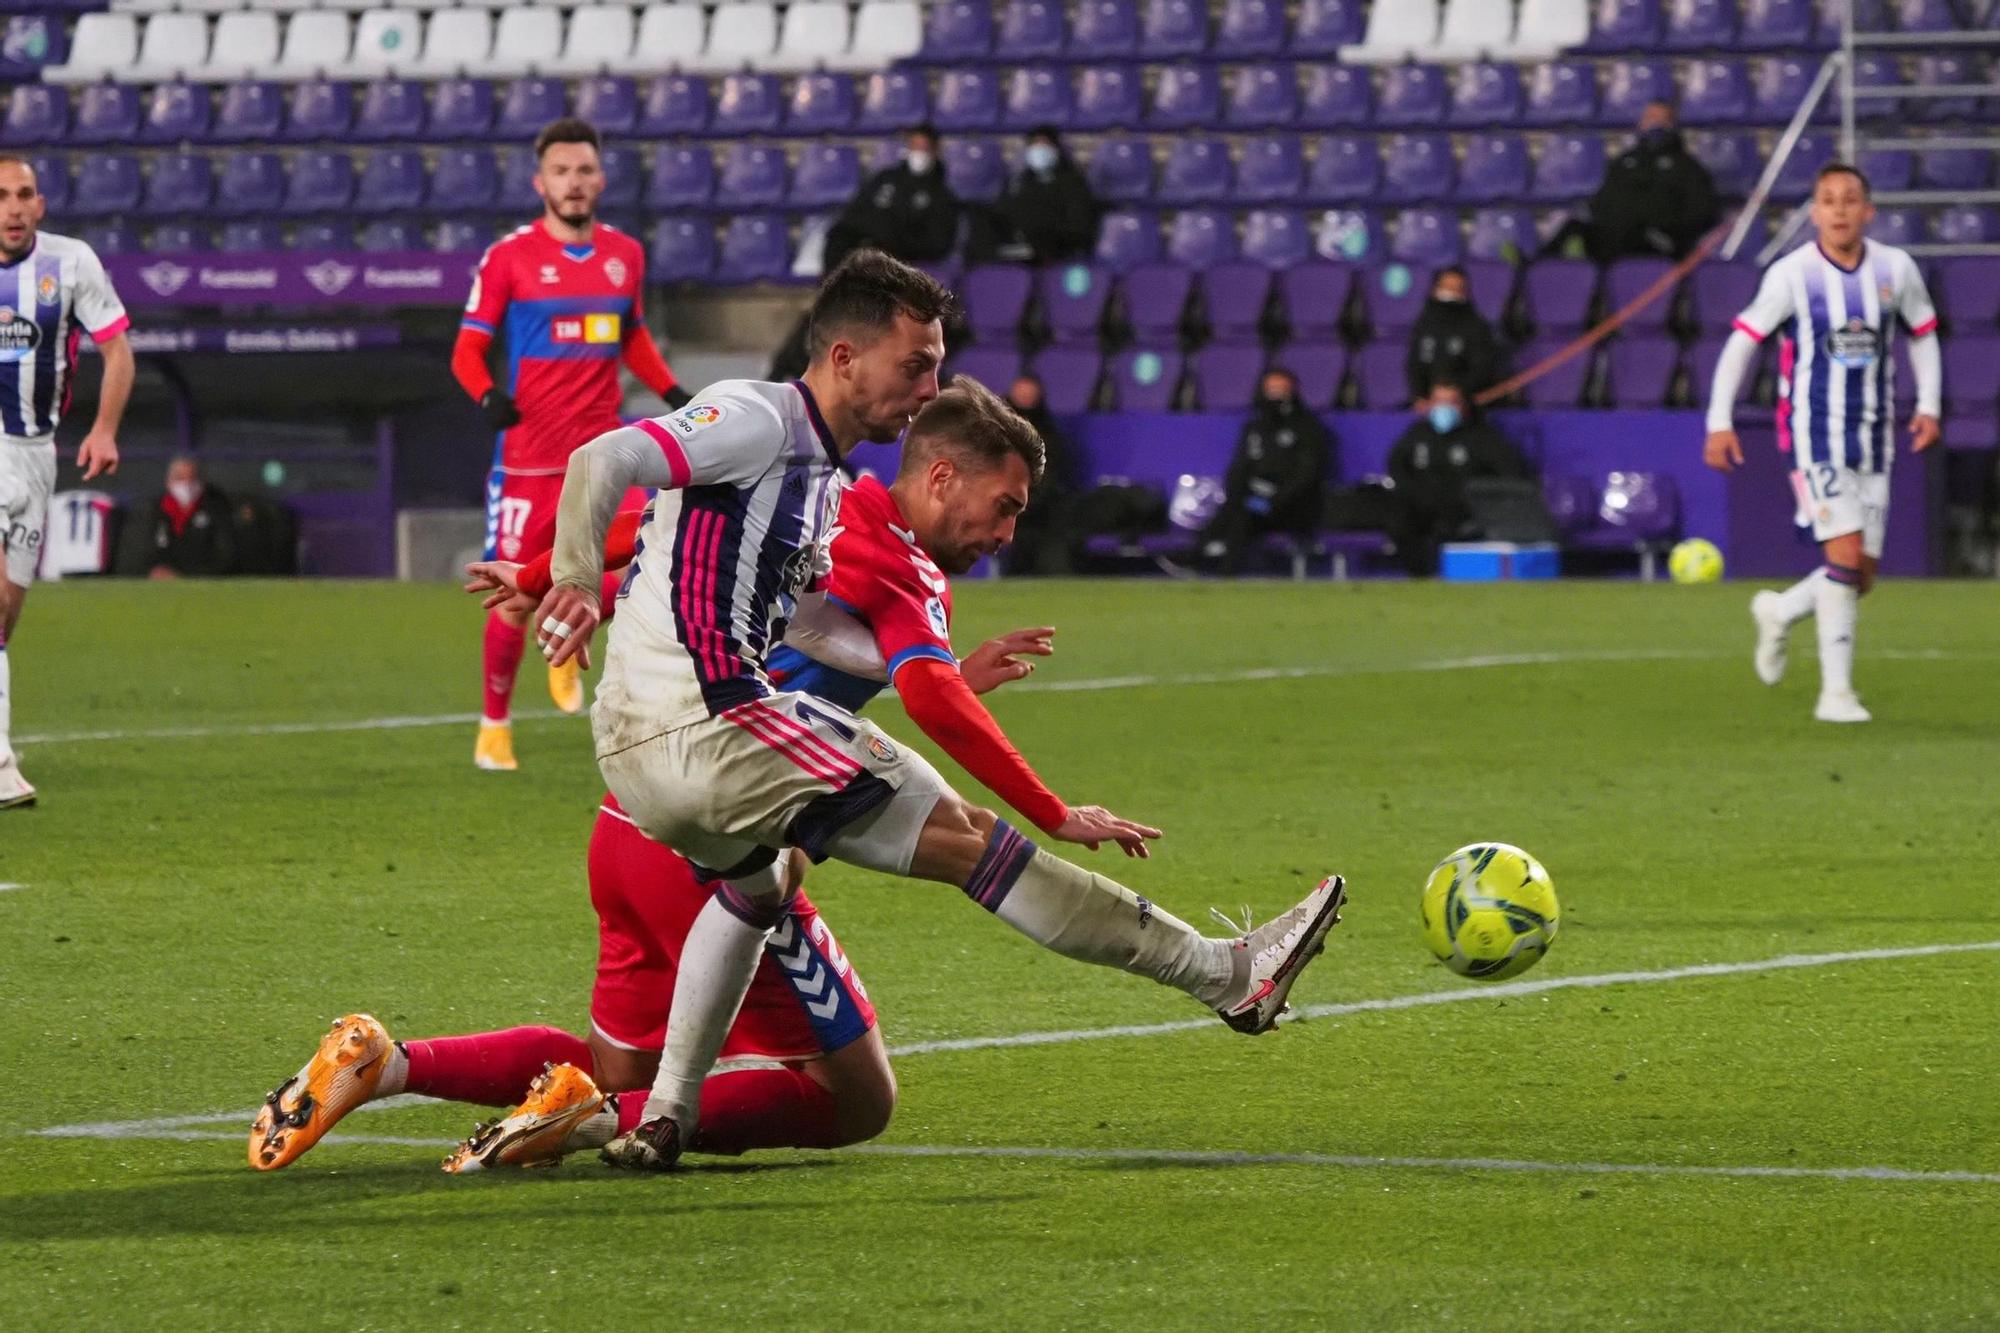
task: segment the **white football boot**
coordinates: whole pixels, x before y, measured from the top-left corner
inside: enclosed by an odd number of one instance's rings
[[[1781,614],[1779,594],[1766,589],[1755,594],[1751,602],[1751,614],[1758,630],[1753,662],[1757,676],[1766,686],[1776,686],[1782,679],[1787,666],[1789,626]]]
[[[10,751],[0,761],[0,810],[33,806],[37,799],[37,791],[21,774],[15,757]]]
[[[1340,919],[1339,911],[1345,900],[1344,881],[1338,874],[1325,878],[1299,905],[1244,935],[1234,946],[1239,997],[1217,1008],[1218,1015],[1233,1029],[1253,1036],[1270,1030],[1286,1008],[1286,997],[1307,963],[1324,950],[1326,936]]]
[[[1872,720],[1872,716],[1861,703],[1855,693],[1849,692],[1821,692],[1814,713],[1815,720],[1833,723],[1865,723]]]

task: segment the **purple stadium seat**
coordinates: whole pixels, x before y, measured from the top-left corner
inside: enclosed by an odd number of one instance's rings
[[[716,259],[714,225],[704,216],[679,215],[661,218],[653,227],[648,246],[648,278],[661,282],[689,282],[705,280],[713,273]]]
[[[1404,408],[1410,402],[1405,371],[1406,348],[1402,344],[1377,341],[1363,345],[1353,356],[1350,363],[1356,390],[1356,406],[1362,410],[1383,411]]]
[[[1921,243],[1928,239],[1925,215],[1922,210],[1913,208],[1878,208],[1875,219],[1870,225],[1869,233],[1872,238],[1882,243],[1902,247]]]
[[[1107,306],[1115,284],[1113,276],[1107,271],[1084,264],[1064,264],[1045,268],[1035,275],[1041,313],[1053,341],[1060,344],[1097,345]]]
[[[1480,209],[1473,217],[1467,247],[1468,257],[1479,261],[1515,261],[1533,255],[1539,247],[1540,240],[1532,213],[1516,206]]]
[[[933,62],[945,62],[981,59],[990,52],[994,38],[994,27],[989,0],[942,0],[930,7],[924,32],[923,59]]]
[[[1229,127],[1246,129],[1289,126],[1297,119],[1299,110],[1298,83],[1290,64],[1252,64],[1239,67],[1230,77],[1225,119]]]
[[[856,114],[856,103],[852,79],[847,74],[819,71],[800,76],[794,84],[787,106],[785,125],[788,132],[795,134],[814,134],[844,131],[853,124]]]
[[[954,354],[947,368],[953,380],[962,376],[1003,394],[1021,372],[1023,360],[1018,350],[1012,347],[986,346],[969,346]]]
[[[999,21],[994,51],[995,56],[1006,62],[1052,57],[1061,54],[1064,44],[1064,11],[1058,0],[1010,0]]]
[[[1679,371],[1679,348],[1672,339],[1664,336],[1627,334],[1612,341],[1607,355],[1611,406],[1623,408],[1658,408],[1668,405],[1673,383]]]
[[[129,213],[136,209],[142,196],[143,180],[138,159],[126,154],[93,154],[85,155],[78,170],[70,202],[70,210],[83,217],[101,217]]]
[[[1345,347],[1336,341],[1293,341],[1274,355],[1272,364],[1291,372],[1299,384],[1300,401],[1308,408],[1317,411],[1327,410],[1333,406],[1345,377],[1348,359]]]
[[[1871,149],[1857,153],[1857,164],[1867,177],[1874,192],[1900,191],[1912,188],[1915,178],[1915,158],[1912,152],[1902,149]]]
[[[1575,335],[1588,325],[1598,278],[1596,267],[1587,260],[1549,258],[1539,260],[1526,267],[1523,278],[1523,303],[1528,322],[1542,337]]]
[[[213,250],[212,238],[207,227],[180,223],[168,223],[155,228],[145,248],[148,253],[197,253]]]
[[[1368,70],[1316,61],[1305,66],[1305,83],[1297,122],[1304,127],[1333,129],[1368,125],[1373,117],[1373,89]]]
[[[959,291],[971,335],[975,342],[1012,345],[1018,342],[1027,307],[1034,285],[1034,272],[1029,266],[1012,264],[979,264],[967,270],[960,282]]]
[[[1137,267],[1157,259],[1161,250],[1159,226],[1152,214],[1116,211],[1107,214],[1100,222],[1098,240],[1094,253],[1095,262],[1115,272],[1128,273]]]
[[[355,91],[352,84],[314,79],[295,84],[289,93],[282,139],[293,143],[330,142],[414,137],[420,131],[424,116],[424,101],[417,85],[403,81],[388,80],[370,83],[361,109],[373,109],[377,120],[358,125]]]
[[[1236,163],[1234,195],[1237,199],[1250,202],[1288,202],[1299,198],[1304,186],[1305,163],[1299,140],[1293,135],[1275,134],[1256,137],[1246,142]]]
[[[302,154],[293,162],[282,210],[293,215],[334,213],[348,209],[355,193],[355,173],[352,159],[344,152],[319,150]]]
[[[483,148],[450,148],[439,154],[431,178],[427,205],[430,212],[455,213],[484,211],[492,208],[498,196],[500,183],[498,170],[491,152]]]
[[[2000,394],[2000,383],[1990,371],[2000,360],[2000,338],[1987,335],[1950,340],[1943,346],[1945,395],[1944,442],[1955,448],[1990,448],[2000,441],[2000,404],[1996,404],[1996,394]]]
[[[1747,119],[1756,124],[1777,125],[1788,123],[1807,94],[1817,72],[1817,61],[1809,62],[1793,56],[1773,56],[1755,62],[1751,72],[1752,95]]]
[[[947,179],[953,192],[962,200],[989,202],[998,198],[1005,187],[1008,175],[1008,165],[995,141],[976,139],[954,139],[944,142],[943,159]]]
[[[1744,123],[1752,118],[1753,94],[1749,74],[1741,61],[1728,59],[1694,61],[1683,80],[1679,111],[1681,122],[1690,125],[1703,125]]]
[[[729,211],[775,208],[784,200],[787,180],[787,164],[783,148],[772,144],[739,142],[728,146],[719,171],[714,203],[717,208]]]
[[[2000,242],[2000,214],[1990,207],[1978,205],[1956,205],[1940,211],[1932,220],[1932,232],[1938,242],[1952,245],[1986,244]]]
[[[1810,196],[1816,174],[1820,166],[1835,155],[1833,142],[1829,137],[1809,133],[1802,136],[1781,169],[1773,187],[1772,200],[1779,203],[1794,203],[1803,201]]]
[[[1738,0],[1671,0],[1666,17],[1665,44],[1669,49],[1680,50],[1732,49],[1735,45],[1738,25]]]
[[[1200,291],[1211,341],[1232,344],[1258,344],[1262,319],[1270,299],[1274,281],[1272,271],[1262,264],[1245,261],[1233,261],[1216,265],[1201,276]]]
[[[1380,218],[1370,210],[1336,209],[1322,214],[1315,224],[1313,248],[1320,258],[1347,263],[1364,263],[1381,257],[1385,249],[1384,234]]]
[[[1937,190],[1982,190],[1988,188],[1992,179],[1993,156],[1990,151],[1966,148],[1929,149],[1918,155],[1918,177],[1921,188]]]
[[[1483,61],[1459,65],[1453,85],[1449,123],[1458,126],[1511,125],[1521,118],[1524,102],[1524,91],[1519,69],[1514,65]]]
[[[1912,81],[1918,87],[1937,87],[1989,83],[1983,61],[1973,53],[1935,53],[1918,56]],[[1907,114],[1911,120],[1929,122],[1969,118],[1978,114],[1981,98],[1970,96],[1906,98]]]
[[[1387,262],[1366,266],[1357,274],[1356,285],[1366,324],[1376,337],[1398,340],[1414,326],[1428,297],[1431,278],[1430,272],[1399,262]]]
[[[1213,209],[1187,209],[1175,215],[1169,227],[1167,254],[1174,261],[1192,269],[1203,270],[1236,257],[1236,241],[1233,223],[1229,214]]]
[[[0,144],[11,147],[58,143],[65,139],[69,118],[70,102],[68,90],[62,86],[33,83],[18,83],[10,90],[4,127],[0,127]]]
[[[230,216],[245,217],[275,213],[282,204],[285,190],[285,174],[282,159],[275,153],[264,151],[237,151],[224,158],[216,195],[216,212]]]
[[[1577,543],[1602,549],[1615,549],[1614,543],[1628,547],[1663,543],[1678,530],[1680,520],[1677,488],[1671,475],[1662,473],[1616,471],[1606,475],[1595,525],[1576,535]]]
[[[1646,104],[1658,100],[1677,101],[1678,91],[1671,66],[1665,60],[1632,58],[1612,61],[1606,74],[1598,119],[1600,124],[1626,128],[1634,126]]]
[[[1319,203],[1362,203],[1377,198],[1382,188],[1383,165],[1373,136],[1338,135],[1321,137],[1311,163],[1306,189],[1307,199]]]
[[[82,229],[81,238],[100,255],[122,255],[139,253],[143,245],[139,233],[129,225],[90,225]]]
[[[208,210],[214,191],[214,173],[209,159],[196,153],[176,153],[156,159],[146,185],[141,212],[154,217],[199,214]]]
[[[1208,46],[1208,6],[1200,0],[1147,0],[1140,41],[1140,53],[1150,59],[1200,54]]]
[[[699,134],[706,131],[711,113],[709,83],[700,76],[676,73],[654,76],[644,87],[637,129],[638,135],[648,138],[663,138]],[[709,255],[713,259],[712,237]]]
[[[1295,57],[1335,57],[1343,47],[1361,43],[1365,35],[1367,16],[1366,0],[1302,0],[1296,15],[1289,50]]]
[[[420,209],[424,199],[426,174],[422,155],[412,149],[378,149],[369,155],[360,172],[353,205],[356,212],[364,215],[409,214]]]
[[[1042,381],[1045,403],[1051,413],[1057,415],[1072,415],[1090,410],[1093,406],[1102,369],[1102,356],[1095,348],[1078,346],[1047,347],[1034,358],[1029,370]]]
[[[1351,297],[1355,278],[1353,266],[1313,260],[1284,270],[1278,276],[1280,309],[1295,341],[1320,342],[1335,340]]]
[[[1391,137],[1384,153],[1384,180],[1380,197],[1384,202],[1401,203],[1440,201],[1450,198],[1454,182],[1455,165],[1450,138],[1440,134],[1408,134]]]
[[[906,130],[925,121],[929,114],[929,87],[920,72],[905,69],[871,73],[866,84],[856,128],[868,132],[890,132]]]
[[[1525,141],[1512,134],[1490,133],[1473,136],[1468,143],[1455,194],[1456,200],[1466,203],[1495,203],[1521,198],[1526,194],[1533,169]]]
[[[1598,499],[1596,488],[1588,478],[1572,474],[1550,473],[1543,477],[1543,497],[1551,518],[1560,534],[1565,538],[1595,524]]]
[[[1585,62],[1560,60],[1537,64],[1530,70],[1523,118],[1526,124],[1537,126],[1581,125],[1595,121],[1598,107],[1598,87],[1595,67]]]
[[[757,214],[732,216],[723,234],[716,270],[716,281],[726,284],[781,280],[788,275],[790,266],[789,234],[782,216]]]
[[[1088,164],[1087,175],[1097,199],[1114,203],[1133,202],[1149,198],[1152,190],[1152,164],[1149,149],[1144,141],[1121,137],[1100,141]]]
[[[733,136],[774,133],[777,129],[785,107],[781,84],[774,75],[741,71],[724,76],[718,91],[711,126],[711,133]]]
[[[858,151],[850,144],[810,143],[801,148],[791,183],[788,207],[808,210],[843,207],[861,186],[862,178]]]
[[[1595,0],[1590,37],[1586,45],[1591,49],[1608,51],[1650,49],[1657,47],[1662,40],[1663,20],[1660,0]]]
[[[277,223],[269,219],[236,220],[225,224],[221,231],[217,247],[223,253],[267,253],[283,249],[283,231]]]
[[[1073,58],[1114,58],[1132,55],[1137,50],[1139,38],[1139,15],[1131,0],[1084,0],[1073,11],[1068,53]]]
[[[1008,128],[1027,129],[1041,124],[1067,125],[1072,117],[1072,101],[1070,84],[1062,67],[1038,66],[1016,69],[1010,77],[1007,88],[1003,124]]]
[[[1602,182],[1606,166],[1603,139],[1596,135],[1559,134],[1550,137],[1544,144],[1528,197],[1535,201],[1554,202],[1580,201],[1592,195]]]
[[[493,134],[497,107],[497,92],[490,81],[478,78],[452,78],[440,81],[434,86],[424,134],[429,140],[445,142],[487,138]],[[517,129],[508,138],[532,137],[532,130],[524,137]],[[363,122],[368,120],[367,107],[364,103]]]
[[[1671,270],[1673,265],[1668,259],[1649,257],[1629,257],[1616,260],[1607,267],[1604,276],[1604,289],[1608,312],[1621,309]],[[1675,288],[1671,288],[1643,309],[1632,313],[1624,327],[1628,333],[1653,334],[1664,330],[1675,301]]]
[[[1812,37],[1815,22],[1811,0],[1745,0],[1737,44],[1741,48],[1763,50],[1787,50],[1806,46]]]
[[[1113,359],[1109,374],[1118,411],[1164,411],[1172,409],[1182,372],[1183,360],[1180,352],[1168,348],[1148,349],[1134,347],[1121,352]]]
[[[1726,200],[1746,197],[1763,169],[1764,159],[1753,132],[1695,131],[1686,136],[1690,151],[1709,172],[1716,190]]]
[[[614,144],[604,147],[601,156],[601,165],[606,187],[600,201],[601,210],[627,213],[637,210],[641,202],[641,193],[646,171],[643,156],[636,147]]]
[[[1212,411],[1228,411],[1248,408],[1256,398],[1265,360],[1263,349],[1253,344],[1209,344],[1195,353],[1191,370],[1197,408]]]
[[[2000,320],[2000,258],[1989,256],[1955,256],[1941,259],[1931,287],[1944,320],[1954,338],[1970,334],[1992,334]],[[1986,378],[2000,383],[1988,368]],[[1989,366],[2000,365],[2000,360],[1995,360]]]
[[[140,140],[147,143],[197,142],[206,137],[210,126],[211,104],[208,88],[178,81],[156,85],[146,103]]]
[[[1000,109],[1000,91],[996,75],[988,69],[969,68],[945,71],[940,81],[934,112],[934,120],[938,127],[946,132],[990,129],[997,123]]]
[[[1138,125],[1143,114],[1143,82],[1136,68],[1122,65],[1087,66],[1080,72],[1069,126],[1081,130],[1100,130],[1124,128]]]
[[[1227,196],[1230,189],[1231,164],[1227,145],[1221,140],[1203,137],[1185,137],[1173,141],[1162,169],[1157,195],[1159,201],[1176,204],[1216,200]]]
[[[1859,53],[1855,60],[1854,81],[1856,89],[1894,89],[1905,85],[1900,62],[1891,55]],[[1857,120],[1876,122],[1898,119],[1904,112],[1903,100],[1896,97],[1856,97]]]
[[[344,253],[356,249],[356,239],[352,223],[343,219],[302,222],[295,230],[289,248],[298,253]]]
[[[1684,367],[1688,374],[1690,401],[1697,407],[1705,407],[1711,396],[1714,372],[1725,343],[1728,330],[1726,326],[1720,333],[1705,333],[1689,345],[1684,360]],[[1759,350],[1745,384],[1753,384],[1757,381],[1773,340],[1768,340]]]
[[[1463,242],[1455,211],[1429,208],[1410,208],[1398,214],[1394,222],[1391,257],[1401,262],[1426,268],[1433,268],[1459,262],[1463,252]]]
[[[1173,263],[1148,262],[1129,270],[1120,287],[1123,317],[1137,342],[1143,345],[1176,345],[1180,340],[1195,277],[1189,268]]]
[[[59,214],[68,207],[72,194],[72,179],[68,161],[60,155],[46,153],[30,152],[29,157],[30,164],[35,172],[39,188],[49,211]]]
[[[1471,257],[1459,262],[1467,274],[1473,305],[1489,322],[1498,325],[1508,313],[1518,278],[1518,266],[1503,259]]]
[[[1957,32],[1963,25],[1960,16],[1954,6],[1955,0],[1895,0],[1895,26],[1898,31],[1909,33],[1937,32],[1944,33]]]
[[[1736,317],[1750,305],[1762,280],[1756,265],[1745,258],[1733,262],[1709,261],[1697,267],[1687,279],[1690,321],[1700,335],[1726,335]]]
[[[284,123],[285,107],[283,94],[278,84],[261,81],[250,81],[231,84],[224,88],[215,121],[208,135],[209,142],[222,143],[264,142],[278,140]]]
[[[651,208],[663,210],[702,209],[709,204],[715,190],[715,169],[710,150],[702,145],[664,145],[656,151],[644,193],[645,202]]]
[[[357,237],[357,248],[366,253],[397,253],[420,249],[420,235],[411,224],[400,220],[382,219],[366,224]]]
[[[1251,58],[1277,55],[1284,50],[1286,35],[1285,7],[1277,0],[1226,0],[1213,49],[1215,56],[1226,58]]]
[[[575,114],[595,126],[605,135],[620,136],[631,134],[638,124],[639,98],[636,84],[629,78],[606,74],[600,74],[579,79],[575,91]]]
[[[493,134],[502,139],[531,141],[543,126],[568,114],[567,86],[560,78],[526,77],[512,81],[500,103]]]
[[[67,139],[74,144],[91,144],[132,143],[137,137],[141,116],[141,107],[138,89],[133,85],[104,82],[86,85],[79,90],[74,122]]]
[[[1585,351],[1528,384],[1520,392],[1527,405],[1540,410],[1579,407],[1591,376],[1595,355],[1593,351]],[[1536,339],[1519,348],[1514,357],[1516,367],[1524,369],[1532,367],[1561,348],[1566,341]]]
[[[531,147],[525,144],[500,148],[499,169],[499,186],[494,203],[496,210],[510,214],[531,214],[542,208],[542,202],[533,184],[539,168]]]
[[[1442,66],[1413,64],[1394,65],[1386,71],[1381,94],[1375,110],[1375,124],[1385,127],[1414,127],[1435,125],[1443,122],[1450,92]]]
[[[1162,70],[1154,90],[1154,99],[1148,121],[1149,125],[1162,128],[1196,128],[1214,125],[1220,114],[1220,86],[1213,66],[1195,64],[1169,65]]]

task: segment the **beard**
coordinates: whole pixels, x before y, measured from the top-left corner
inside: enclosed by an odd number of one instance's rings
[[[563,224],[573,227],[580,227],[593,221],[594,217],[594,205],[558,205],[552,210]]]

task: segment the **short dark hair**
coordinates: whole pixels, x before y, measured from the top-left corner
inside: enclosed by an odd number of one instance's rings
[[[874,249],[860,249],[849,255],[821,284],[808,314],[807,347],[809,359],[817,362],[838,339],[869,340],[891,329],[899,313],[922,323],[949,318],[958,308],[953,294],[926,273]]]
[[[1027,466],[1031,484],[1041,481],[1046,465],[1046,450],[1040,435],[1007,403],[976,380],[956,374],[949,385],[919,411],[909,424],[902,449],[901,470],[913,470],[941,452],[974,460],[981,466],[998,466],[1010,455],[1019,456]]]
[[[1430,389],[1433,394],[1439,389],[1449,388],[1466,396],[1466,389],[1457,370],[1435,372],[1431,379]]]
[[[588,122],[578,117],[562,117],[548,124],[537,135],[533,147],[537,164],[549,148],[559,144],[578,143],[587,144],[601,154],[602,142],[598,130]]]
[[[1822,181],[1833,175],[1850,175],[1859,182],[1865,199],[1873,200],[1871,184],[1865,173],[1859,167],[1844,161],[1837,160],[1827,162],[1817,171],[1814,182],[1814,194]]]

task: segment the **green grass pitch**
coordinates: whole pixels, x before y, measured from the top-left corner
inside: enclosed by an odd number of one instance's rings
[[[906,1054],[889,1152],[711,1158],[675,1178],[626,1178],[583,1158],[552,1172],[451,1179],[435,1168],[480,1111],[427,1104],[356,1117],[288,1172],[263,1177],[243,1165],[248,1112],[340,1012],[363,1007],[409,1038],[540,1021],[580,1029],[595,945],[580,859],[599,788],[582,722],[532,715],[518,725],[519,775],[476,773],[467,723],[327,729],[333,722],[469,714],[478,707],[477,609],[443,587],[240,584],[37,588],[14,646],[15,731],[42,808],[1,817],[0,927],[0,1327],[649,1328],[1990,1328],[2000,1324],[2000,952],[1972,950],[1538,990],[1319,1015],[1249,1041],[1213,1023],[1149,1034]],[[1811,627],[1776,691],[1751,675],[1747,587],[1075,584],[962,586],[960,647],[1013,625],[1057,624],[1059,655],[994,709],[1057,790],[1164,826],[1155,860],[1098,864],[1181,915],[1282,909],[1329,869],[1350,877],[1349,917],[1292,999],[1321,1008],[1466,990],[1418,942],[1416,894],[1435,859],[1474,839],[1516,841],[1547,863],[1565,908],[1560,938],[1528,983],[1817,954],[2000,942],[2000,623],[1990,585],[1888,584],[1863,605],[1857,680],[1878,721],[1856,729],[1814,724]],[[890,1046],[1201,1019],[1191,1002],[1142,981],[1045,955],[950,891],[822,866],[812,887],[879,1006]],[[96,1137],[48,1137],[49,1127],[241,1114]],[[889,698],[873,714],[899,738],[915,733]],[[519,707],[548,710],[532,666]]]

